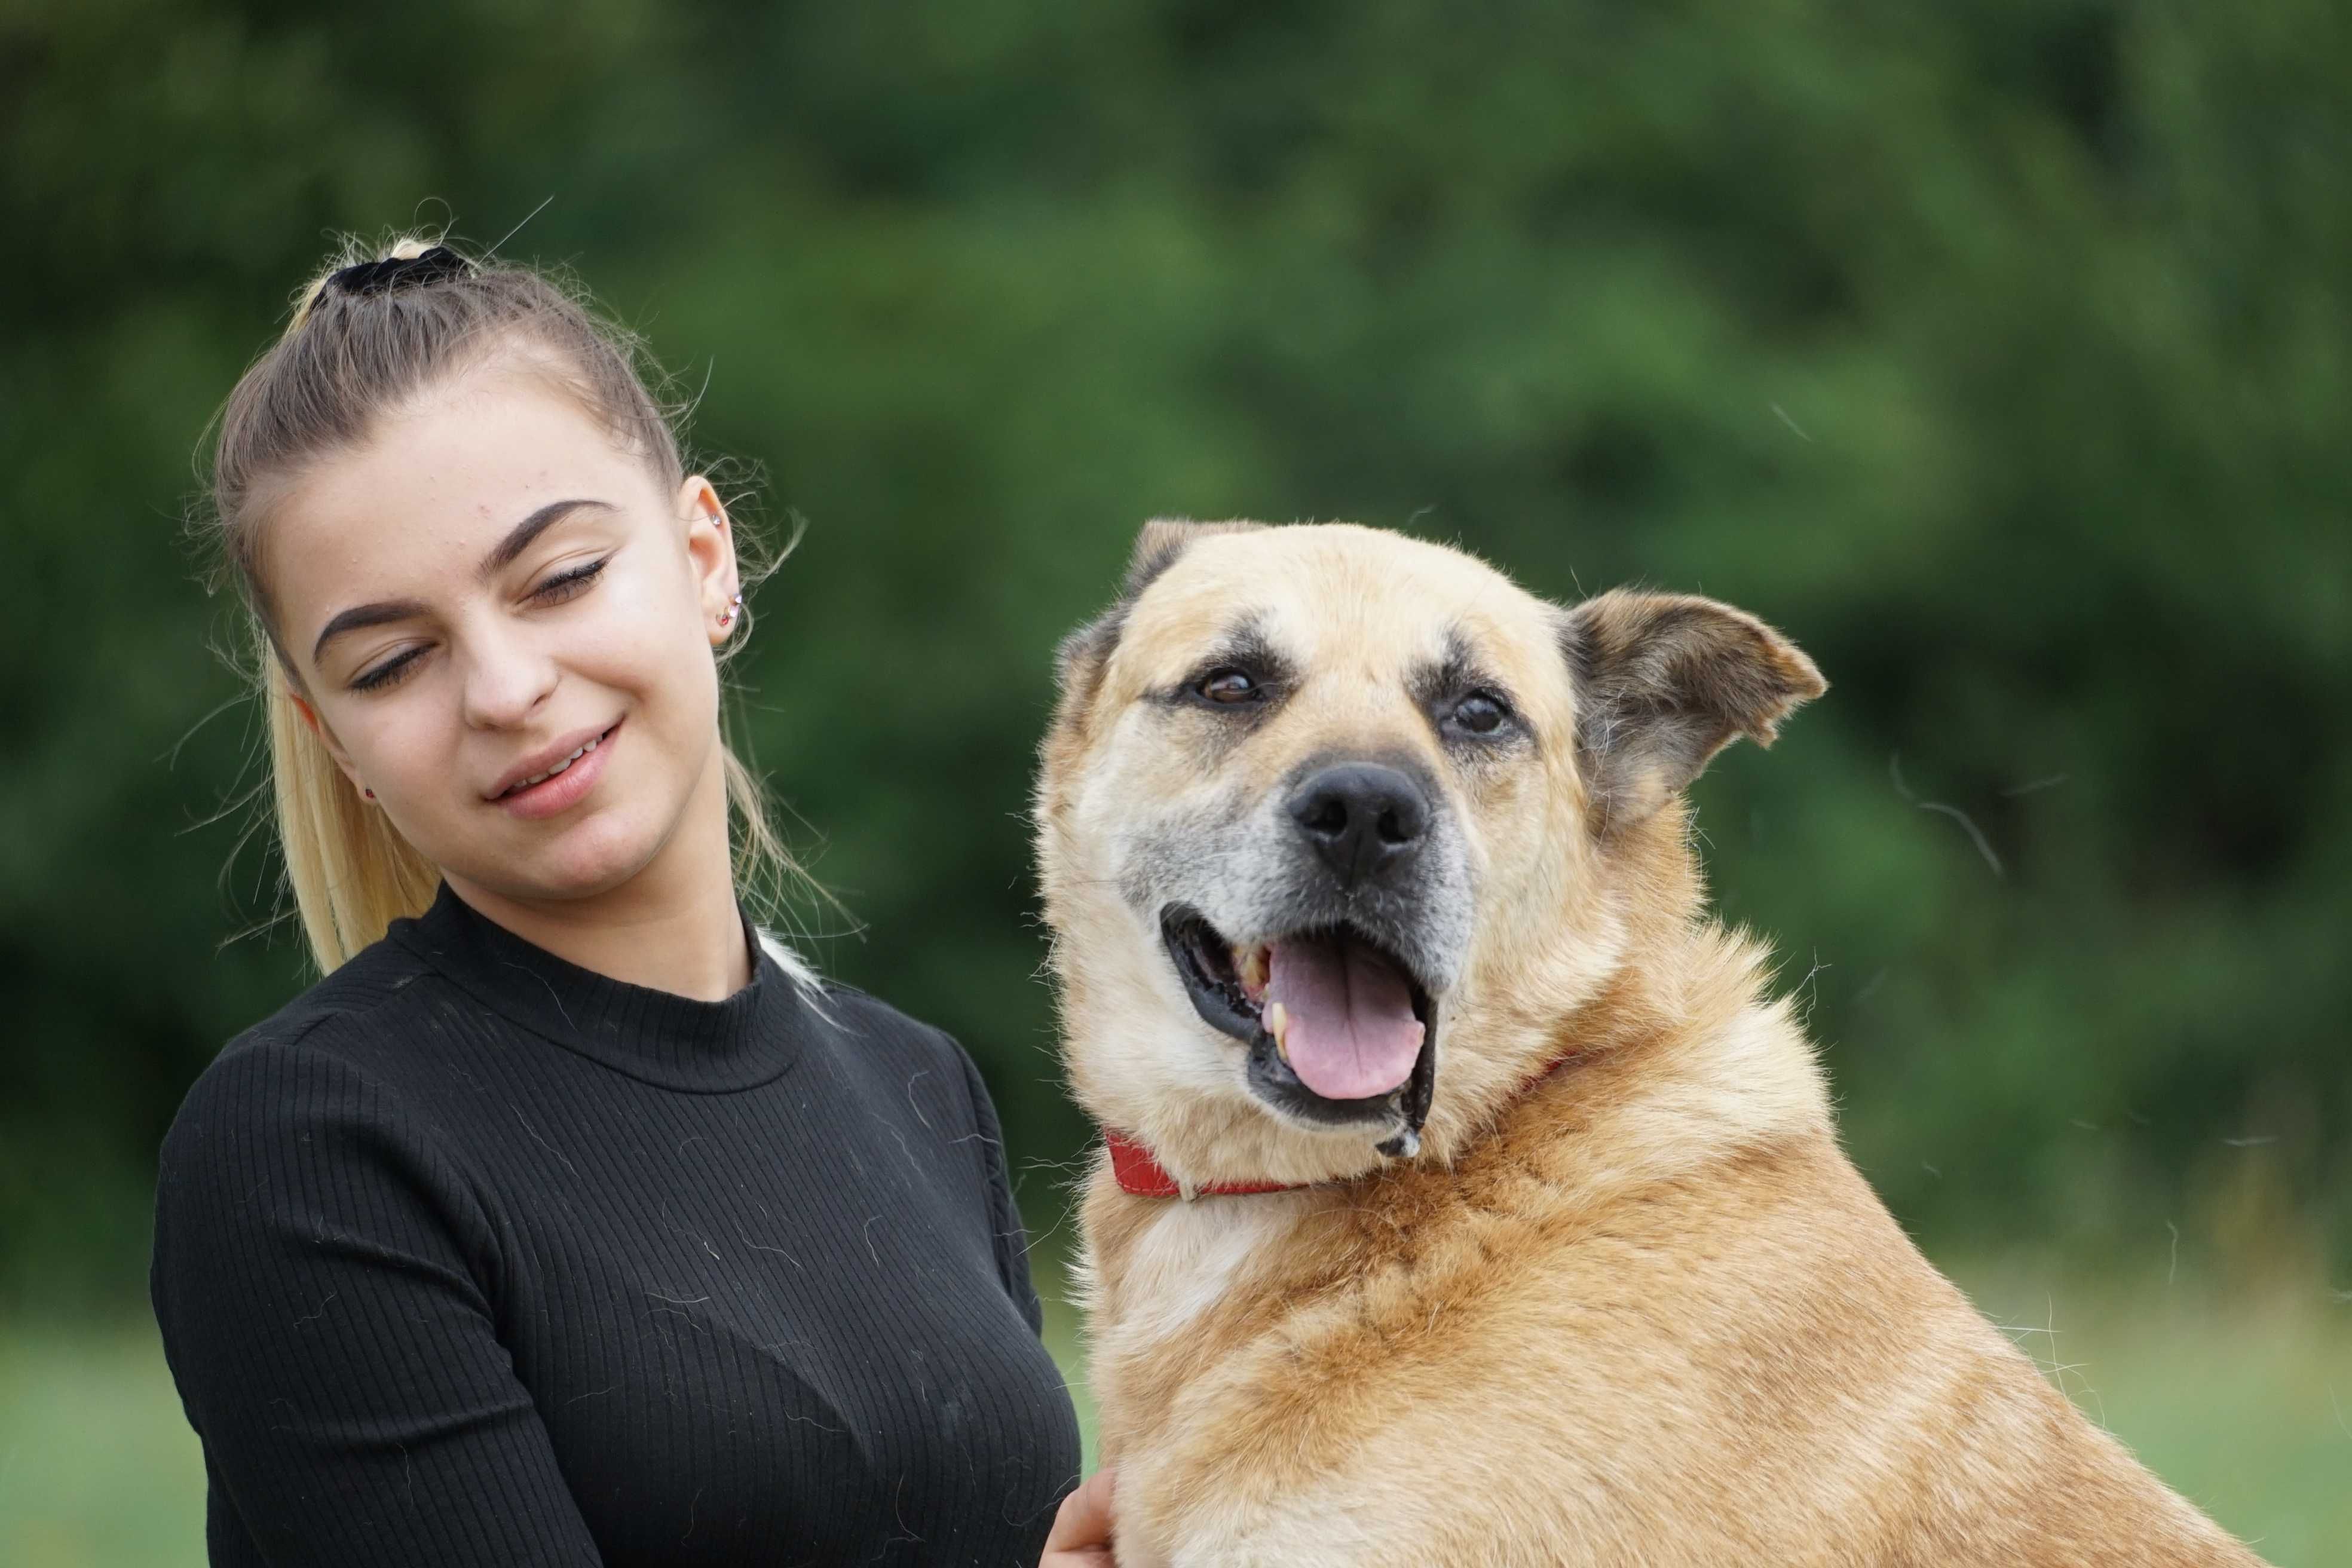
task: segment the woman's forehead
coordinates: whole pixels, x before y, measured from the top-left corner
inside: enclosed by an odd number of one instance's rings
[[[268,530],[269,575],[278,608],[298,636],[301,622],[333,613],[327,598],[472,581],[486,553],[520,522],[554,500],[586,500],[620,517],[639,514],[658,496],[645,460],[619,447],[598,420],[533,375],[474,374],[430,390],[377,419],[361,445],[317,459],[277,499]]]

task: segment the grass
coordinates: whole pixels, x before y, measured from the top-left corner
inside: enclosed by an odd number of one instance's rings
[[[0,1563],[17,1568],[125,1568],[204,1563],[205,1479],[200,1447],[184,1420],[152,1321],[135,1319],[110,1324],[0,1327]]]
[[[2352,1302],[2300,1282],[2225,1298],[2158,1279],[2129,1282],[2012,1262],[1953,1267],[1953,1274],[2095,1420],[2101,1420],[2154,1469],[2283,1568],[2352,1568]],[[200,1450],[182,1415],[151,1322],[137,1318],[111,1323],[0,1325],[0,1563],[19,1568],[192,1568],[203,1563],[204,1479]],[[1039,1280],[1049,1300],[1047,1341],[1070,1373],[1092,1457],[1092,1411],[1077,1371],[1077,1316],[1058,1300],[1058,1274],[1047,1266]]]
[[[2031,1266],[1979,1265],[1949,1270],[1990,1317],[2003,1326],[2082,1410],[2125,1443],[2145,1464],[2270,1561],[2288,1568],[2352,1568],[2352,1300],[2300,1275],[2219,1297],[2191,1281],[2053,1274]]]

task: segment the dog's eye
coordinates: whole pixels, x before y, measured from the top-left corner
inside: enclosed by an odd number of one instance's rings
[[[1244,671],[1228,667],[1214,670],[1200,681],[1195,689],[1201,696],[1213,702],[1234,704],[1253,700],[1260,695],[1261,688],[1258,682]]]
[[[1449,717],[1449,726],[1475,735],[1493,734],[1508,720],[1508,710],[1498,699],[1486,692],[1474,692],[1458,702]]]

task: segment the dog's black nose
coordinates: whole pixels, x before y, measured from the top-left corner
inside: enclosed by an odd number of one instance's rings
[[[1426,795],[1411,777],[1395,768],[1370,763],[1346,763],[1325,768],[1307,778],[1288,801],[1289,811],[1304,835],[1345,887],[1399,869],[1413,858],[1426,836],[1430,812]]]

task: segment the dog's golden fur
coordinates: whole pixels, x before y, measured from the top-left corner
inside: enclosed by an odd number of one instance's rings
[[[1163,1564],[2247,1563],[2255,1560],[2084,1417],[1917,1253],[1842,1152],[1822,1076],[1785,998],[1769,998],[1763,952],[1706,916],[1679,791],[1733,734],[1767,742],[1788,710],[1823,689],[1806,658],[1760,621],[1704,600],[1616,593],[1564,612],[1457,552],[1369,529],[1154,524],[1140,541],[1126,598],[1064,648],[1062,704],[1045,744],[1035,812],[1071,1082],[1092,1115],[1141,1140],[1184,1183],[1285,1180],[1297,1191],[1183,1202],[1129,1195],[1098,1166],[1083,1198],[1094,1387],[1106,1462],[1117,1464],[1122,1568]],[[1142,839],[1238,822],[1305,758],[1372,749],[1418,759],[1461,822],[1475,909],[1462,967],[1443,1002],[1436,1087],[1417,1158],[1383,1159],[1370,1130],[1305,1129],[1266,1112],[1236,1082],[1230,1043],[1196,1018],[1151,931]],[[1279,707],[1244,734],[1162,700],[1242,615],[1301,672]],[[1467,649],[1520,714],[1529,740],[1498,760],[1450,751],[1407,693],[1413,670]]]

